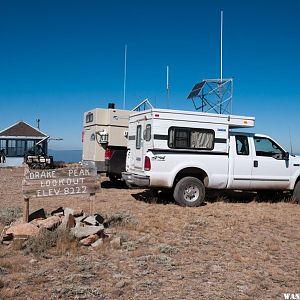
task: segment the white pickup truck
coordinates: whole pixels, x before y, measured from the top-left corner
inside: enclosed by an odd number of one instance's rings
[[[137,186],[158,189],[171,189],[176,202],[185,206],[199,206],[205,199],[205,189],[226,189],[264,192],[271,191],[288,191],[292,193],[295,200],[300,202],[300,157],[291,155],[281,147],[278,143],[268,136],[235,131],[239,128],[254,127],[254,118],[248,117],[223,115],[204,113],[154,109],[132,114],[129,120],[128,149],[126,167],[123,177],[129,186]]]

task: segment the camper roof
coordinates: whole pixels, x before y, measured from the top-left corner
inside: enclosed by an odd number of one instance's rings
[[[131,117],[139,116],[147,114],[151,114],[153,119],[163,119],[178,120],[196,122],[200,122],[220,124],[228,125],[230,129],[231,128],[249,128],[254,127],[255,123],[255,117],[233,115],[217,114],[201,112],[176,110],[164,109],[160,109],[155,108],[147,110],[140,112],[134,112],[130,113]]]

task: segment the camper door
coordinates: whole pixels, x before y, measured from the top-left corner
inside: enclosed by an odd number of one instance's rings
[[[151,125],[149,120],[147,121],[144,120],[137,123],[136,130],[135,148],[134,155],[134,167],[137,169],[143,170],[144,157],[149,148],[151,144]]]
[[[142,137],[143,133],[143,127],[144,127],[142,122],[141,122],[137,124],[136,129],[135,149],[134,162],[134,167],[137,169],[141,169],[142,171],[143,165],[143,141]]]

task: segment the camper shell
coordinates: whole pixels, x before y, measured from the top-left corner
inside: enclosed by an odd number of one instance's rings
[[[132,113],[129,120],[128,147],[129,151],[127,157],[126,169],[128,173],[132,172],[136,174],[145,175],[144,162],[144,156],[149,150],[161,154],[165,153],[172,154],[189,153],[228,154],[229,150],[229,129],[248,128],[254,127],[255,117],[216,114],[162,109],[151,109],[147,111]],[[156,160],[164,159],[157,155]],[[190,139],[190,135],[194,136],[194,141]],[[123,178],[126,178],[126,174],[124,174]]]
[[[109,108],[106,109],[102,108],[96,108],[84,113],[83,122],[83,131],[82,135],[83,147],[83,153],[82,162],[84,166],[91,167],[95,167],[99,173],[107,173],[112,178],[121,178],[121,172],[125,170],[125,166],[127,146],[127,141],[126,136],[128,128],[129,115],[130,111],[125,110],[115,109],[113,104],[109,104]]]

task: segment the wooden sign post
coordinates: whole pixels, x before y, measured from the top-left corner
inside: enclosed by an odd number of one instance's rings
[[[52,197],[59,196],[75,196],[89,194],[90,206],[91,214],[94,198],[95,200],[95,194],[100,188],[101,183],[95,168],[87,168],[79,167],[77,168],[47,169],[43,170],[33,170],[25,169],[22,187],[25,204],[24,209],[24,221],[28,223],[29,211],[29,200],[32,198]]]

